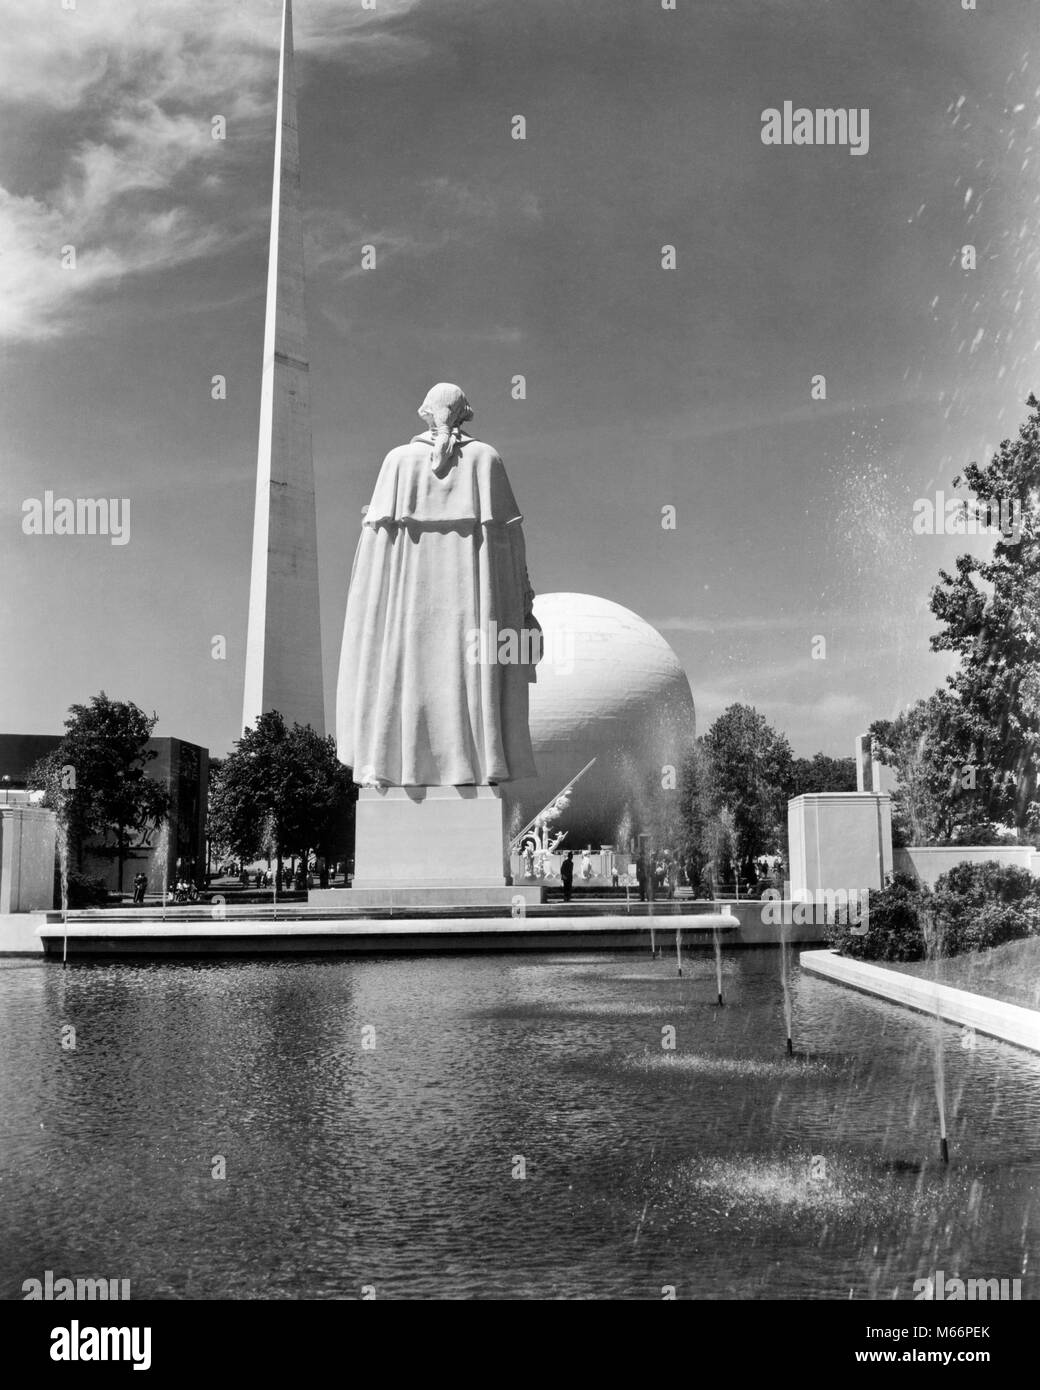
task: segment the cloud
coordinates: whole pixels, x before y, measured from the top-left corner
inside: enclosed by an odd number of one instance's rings
[[[410,228],[364,226],[341,208],[308,208],[305,227],[307,266],[343,283],[366,273],[362,264],[362,247],[373,245],[381,268],[404,257],[420,260],[464,239],[480,237],[486,229],[506,223],[537,223],[543,217],[538,196],[521,190],[477,188],[457,179],[440,176],[422,180],[417,187],[422,197],[421,213]],[[514,342],[522,336],[516,329],[493,331],[489,341]]]
[[[11,169],[33,168],[37,182],[16,184],[5,171],[0,178],[0,340],[42,340],[85,326],[96,295],[127,276],[163,271],[194,258],[225,251],[259,229],[256,213],[211,204],[229,171],[242,169],[258,142],[271,140],[281,8],[276,0],[220,5],[194,0],[81,0],[75,9],[0,0],[0,105]],[[293,19],[297,52],[327,61],[404,62],[422,57],[422,46],[393,28],[420,0],[380,0],[375,12],[337,0],[310,0]],[[224,142],[212,139],[211,120],[223,115],[236,140]],[[76,269],[62,268],[61,247],[76,247]]]
[[[689,616],[667,616],[662,618],[654,617],[647,620],[660,632],[668,631],[711,634],[715,633],[739,631],[770,631],[793,630],[806,631],[810,621],[804,617],[757,617],[706,619]]]

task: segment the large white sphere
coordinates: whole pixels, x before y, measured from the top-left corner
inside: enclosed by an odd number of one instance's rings
[[[695,708],[689,682],[678,657],[660,633],[633,612],[613,602],[587,594],[554,593],[537,596],[533,607],[544,633],[544,655],[530,692],[530,730],[539,777],[506,785],[514,830],[532,818],[594,757],[597,763],[578,783],[556,825],[567,830],[566,847],[617,843],[619,836],[647,828],[648,800],[660,797],[667,767],[679,768],[683,752],[695,735]]]

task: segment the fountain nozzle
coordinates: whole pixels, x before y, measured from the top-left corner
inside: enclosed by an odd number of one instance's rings
[[[940,1143],[940,1153],[942,1162],[945,1164],[949,1164],[949,1154],[948,1141],[946,1136],[941,1136]]]
[[[786,1040],[787,1055],[793,1056],[793,1043],[792,1038],[789,1034]]]

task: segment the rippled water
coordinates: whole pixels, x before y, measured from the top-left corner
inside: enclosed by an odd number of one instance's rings
[[[712,954],[685,952],[682,980],[671,962],[630,955],[449,957],[51,966],[27,961],[0,961],[1,1296],[18,1299],[24,1279],[66,1275],[129,1277],[135,1298],[355,1298],[370,1284],[378,1297],[658,1297],[671,1285],[679,1297],[906,1298],[934,1270],[967,1278],[1022,1278],[1022,1298],[1039,1297],[1040,1058],[983,1038],[966,1050],[955,1027],[943,1030],[952,1164],[938,1165],[931,1020],[792,971],[795,1059],[787,1059],[778,953],[743,950],[725,960],[725,1007],[718,1010]],[[76,1027],[76,1049],[62,1049],[62,1026]],[[375,1049],[362,1048],[363,1028],[374,1028]],[[216,1155],[227,1164],[223,1181],[212,1177]]]

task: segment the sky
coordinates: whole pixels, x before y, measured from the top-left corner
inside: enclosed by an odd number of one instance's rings
[[[422,428],[415,410],[434,381],[459,382],[476,409],[471,430],[501,451],[524,517],[534,590],[594,593],[632,609],[660,629],[687,668],[702,732],[729,703],[750,702],[788,735],[796,754],[851,755],[856,734],[943,684],[951,659],[929,651],[931,586],[961,551],[987,552],[991,538],[913,534],[913,508],[1018,429],[1040,380],[1040,74],[1033,0],[1004,0],[965,12],[958,0],[675,0],[402,0],[295,0],[326,714],[331,721],[346,593],[361,517],[383,455]],[[0,731],[59,733],[67,708],[101,690],[159,713],[157,730],[226,752],[240,733],[281,0],[74,0],[75,8],[0,0],[0,555]],[[25,502],[55,496],[129,498],[130,538],[24,534]],[[797,106],[869,110],[869,148],[763,144],[763,111]],[[210,398],[215,374],[227,377],[227,399]],[[363,245],[377,247],[376,269],[362,269]]]

